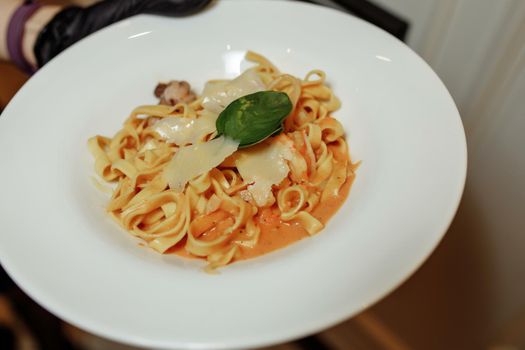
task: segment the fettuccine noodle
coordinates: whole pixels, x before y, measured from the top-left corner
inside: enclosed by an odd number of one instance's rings
[[[206,259],[210,270],[237,260],[253,257],[281,247],[301,238],[318,233],[345,199],[355,175],[356,165],[351,162],[342,125],[331,114],[340,107],[340,101],[326,84],[326,76],[323,71],[313,70],[302,79],[281,72],[263,56],[248,51],[246,58],[256,64],[252,69],[268,89],[286,93],[294,108],[284,123],[284,131],[259,145],[237,151],[213,168],[189,180],[182,191],[171,189],[165,176],[170,161],[182,146],[167,141],[154,126],[166,117],[188,118],[183,120],[195,121],[209,117],[202,97],[190,102],[180,102],[173,106],[164,105],[142,106],[135,109],[118,132],[111,138],[97,135],[89,140],[88,146],[95,159],[95,171],[103,180],[116,184],[107,207],[109,214],[127,231],[146,242],[148,246],[161,253],[175,252],[182,255]],[[272,145],[279,145],[275,150],[285,150],[287,155],[281,159],[285,177],[278,184],[258,183],[243,172],[242,163],[249,171],[250,161],[258,162],[257,153],[261,158]],[[202,125],[203,134],[193,134],[192,145],[210,141],[217,135],[215,129]],[[259,189],[265,196],[257,197],[253,194]]]

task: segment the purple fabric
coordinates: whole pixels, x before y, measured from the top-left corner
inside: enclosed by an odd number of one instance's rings
[[[34,73],[34,69],[24,56],[22,48],[22,41],[26,22],[41,5],[36,3],[26,3],[22,5],[15,11],[10,20],[7,33],[7,47],[11,61],[17,65],[21,69],[27,73],[30,74]]]

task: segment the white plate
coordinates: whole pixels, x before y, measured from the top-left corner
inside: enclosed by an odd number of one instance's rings
[[[222,348],[259,346],[280,342],[312,333],[342,321],[375,302],[407,278],[432,251],[445,232],[457,208],[466,176],[466,151],[464,134],[458,112],[447,90],[430,68],[400,41],[359,19],[325,8],[290,2],[260,1],[223,1],[197,16],[181,19],[142,16],[123,21],[80,42],[49,63],[22,88],[0,118],[0,156],[2,160],[0,210],[1,223],[0,256],[4,268],[31,297],[61,318],[91,332],[126,343],[159,348]],[[199,89],[207,79],[229,77],[239,74],[242,53],[249,48],[269,57],[281,70],[301,77],[312,68],[323,69],[344,106],[336,115],[346,128],[353,157],[363,161],[348,200],[322,233],[264,257],[230,265],[213,277],[200,271],[201,263],[172,256],[163,256],[139,246],[136,240],[116,226],[103,210],[107,199],[91,182],[93,161],[87,151],[86,140],[94,134],[114,134],[134,106],[156,102],[151,93],[158,80],[186,79]]]

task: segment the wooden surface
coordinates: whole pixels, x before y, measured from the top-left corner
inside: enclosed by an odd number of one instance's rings
[[[27,76],[14,67],[13,65],[0,61],[0,109],[5,107],[8,102],[25,82],[27,80]]]

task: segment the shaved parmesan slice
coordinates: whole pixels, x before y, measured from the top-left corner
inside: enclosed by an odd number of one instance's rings
[[[218,115],[205,111],[197,118],[171,117],[167,117],[163,118],[154,124],[153,129],[155,131],[168,143],[172,143],[181,146],[198,143],[200,140],[201,142],[206,135],[213,133],[216,129],[215,123]]]
[[[239,142],[224,136],[205,142],[179,148],[168,165],[166,167],[163,173],[163,177],[168,183],[170,188],[178,192],[182,192],[187,182],[192,179],[208,171],[217,166],[227,157],[237,150]]]
[[[243,96],[257,92],[267,90],[265,85],[257,74],[253,69],[249,69],[233,80],[219,81],[213,81],[206,83],[202,96],[203,100],[202,104],[205,109],[218,115],[220,113],[233,101]]]
[[[282,143],[278,139],[274,139],[272,143],[264,143],[239,152],[239,156],[236,162],[236,166],[241,176],[245,182],[251,183],[247,189],[258,206],[265,206],[272,198],[271,190],[272,186],[280,183],[288,174],[290,170],[287,161],[293,159],[293,153],[289,145]]]
[[[163,118],[154,124],[153,129],[167,142],[182,146],[190,144],[195,144],[203,140],[205,136],[213,133],[216,129],[216,121],[220,113],[232,102],[238,98],[253,93],[266,90],[266,86],[254,70],[250,69],[232,80],[207,82],[202,95],[204,111],[198,118],[168,117]]]

